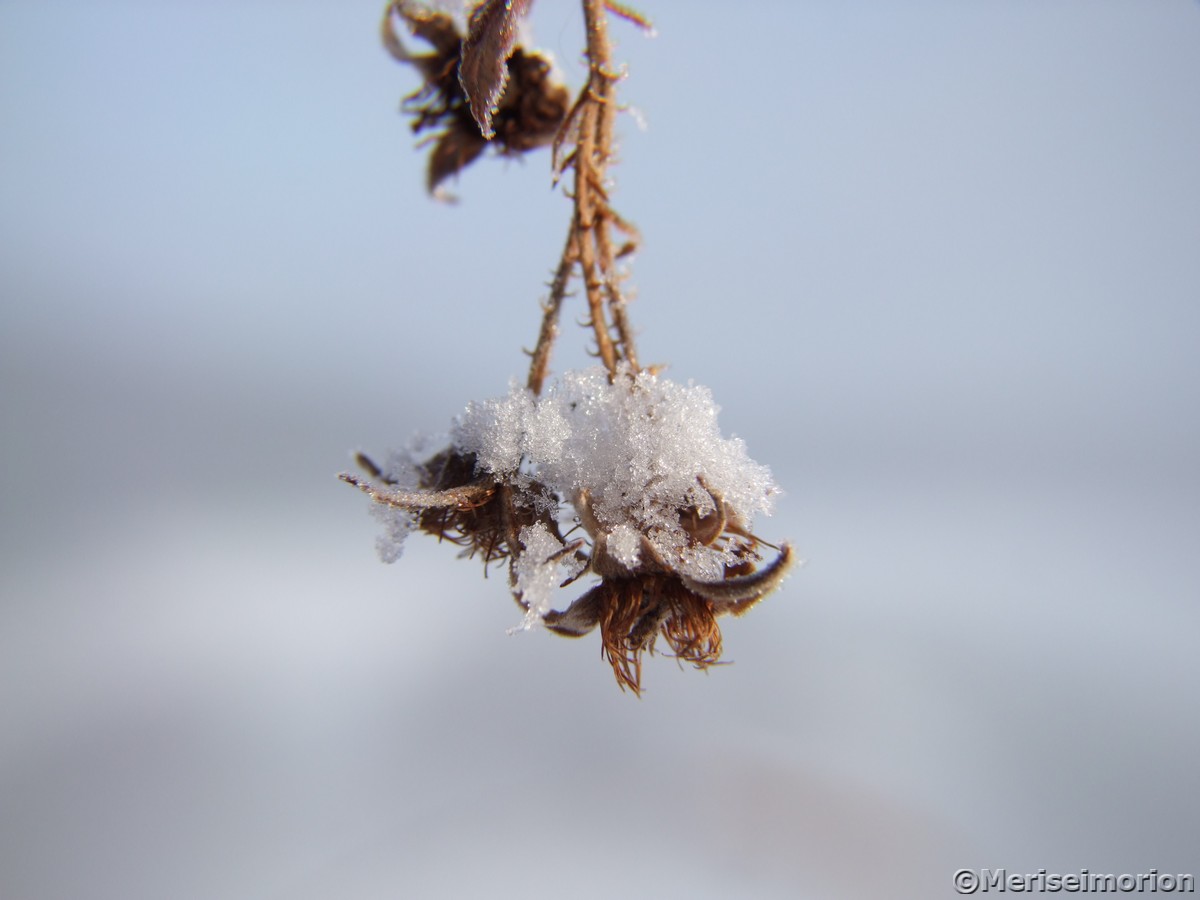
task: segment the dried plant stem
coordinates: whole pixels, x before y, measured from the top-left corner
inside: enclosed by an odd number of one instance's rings
[[[587,36],[588,79],[555,142],[556,151],[572,139],[575,146],[562,165],[574,169],[573,214],[564,250],[552,284],[526,384],[537,395],[544,382],[561,306],[571,276],[577,264],[582,277],[597,354],[612,379],[623,362],[636,371],[639,367],[633,334],[616,266],[617,257],[631,251],[637,239],[636,231],[610,208],[606,190],[607,170],[613,155],[614,125],[616,112],[615,85],[621,76],[613,70],[605,0],[582,0]],[[612,234],[614,226],[628,237],[618,253]]]
[[[550,293],[543,309],[543,318],[536,347],[533,352],[527,387],[535,395],[540,394],[547,372],[551,348],[557,336],[562,303],[566,295],[572,270],[575,263],[577,252],[575,248],[576,236],[573,227],[569,234],[561,259],[550,286]]]

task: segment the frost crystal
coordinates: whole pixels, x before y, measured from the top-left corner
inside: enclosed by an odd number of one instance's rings
[[[388,565],[395,562],[402,556],[404,540],[417,527],[412,514],[404,510],[380,504],[373,504],[370,509],[371,513],[384,527],[384,533],[376,538],[376,549],[381,560]]]
[[[513,384],[507,396],[480,403],[472,403],[463,417],[463,422],[454,434],[455,442],[464,452],[476,454],[478,469],[500,475],[509,475],[519,468],[529,440],[528,435],[534,417],[535,403],[531,393]]]
[[[618,525],[608,534],[607,543],[607,548],[612,557],[626,569],[632,571],[640,561],[641,537],[630,525],[623,523]]]
[[[519,538],[524,550],[515,564],[517,591],[528,608],[524,621],[517,630],[527,630],[539,624],[552,606],[552,595],[560,580],[558,569],[564,544],[548,531],[544,523],[538,522],[533,525],[522,527]]]

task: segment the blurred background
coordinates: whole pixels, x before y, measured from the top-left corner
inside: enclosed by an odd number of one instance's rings
[[[594,635],[577,642],[504,630],[520,621],[501,575],[416,538],[395,567],[378,563],[366,499],[334,479],[356,449],[379,452],[445,429],[467,402],[500,394],[523,372],[569,212],[541,151],[521,161],[483,159],[458,180],[458,206],[431,203],[399,100],[419,85],[378,46],[379,0],[181,3],[2,0],[0,13],[0,898],[652,897],[951,897],[954,869],[1193,873],[1200,868],[1200,653],[1200,6],[1190,0],[950,0],[722,3],[646,0],[657,38],[615,21],[624,99],[641,113],[623,117],[615,204],[646,236],[633,270],[641,357],[713,389],[725,432],[740,435],[787,491],[758,533],[793,540],[807,562],[776,596],[724,629],[727,665],[701,675],[660,656],[645,664],[643,700],[620,694]],[[568,0],[540,0],[533,29],[575,87],[582,81],[580,14]],[[586,363],[578,300],[552,363],[557,371]]]

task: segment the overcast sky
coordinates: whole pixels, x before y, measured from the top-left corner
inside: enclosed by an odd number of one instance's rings
[[[713,389],[725,434],[737,433],[787,491],[757,532],[793,542],[807,562],[774,598],[725,628],[727,666],[701,674],[649,659],[642,701],[619,694],[592,638],[504,634],[520,618],[500,576],[415,540],[395,567],[379,564],[364,499],[333,479],[355,449],[378,451],[445,428],[467,402],[501,394],[523,372],[570,209],[538,152],[519,162],[485,158],[460,177],[458,206],[433,204],[399,102],[418,82],[378,47],[378,2],[6,2],[0,17],[0,896],[28,898],[272,898],[448,896],[949,897],[955,868],[1195,872],[1200,745],[1197,547],[1200,543],[1200,4],[1186,0],[643,3],[659,34],[612,25],[627,72],[614,203],[645,235],[632,277],[641,357]],[[539,0],[534,31],[574,86],[581,82],[579,13],[566,0]],[[555,370],[586,364],[581,308],[570,308]]]

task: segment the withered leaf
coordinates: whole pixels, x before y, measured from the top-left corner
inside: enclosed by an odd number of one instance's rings
[[[459,72],[460,83],[467,97],[471,113],[485,139],[493,138],[492,117],[508,78],[507,61],[515,48],[520,19],[528,13],[532,0],[484,0],[471,14],[467,36],[463,44]]]

